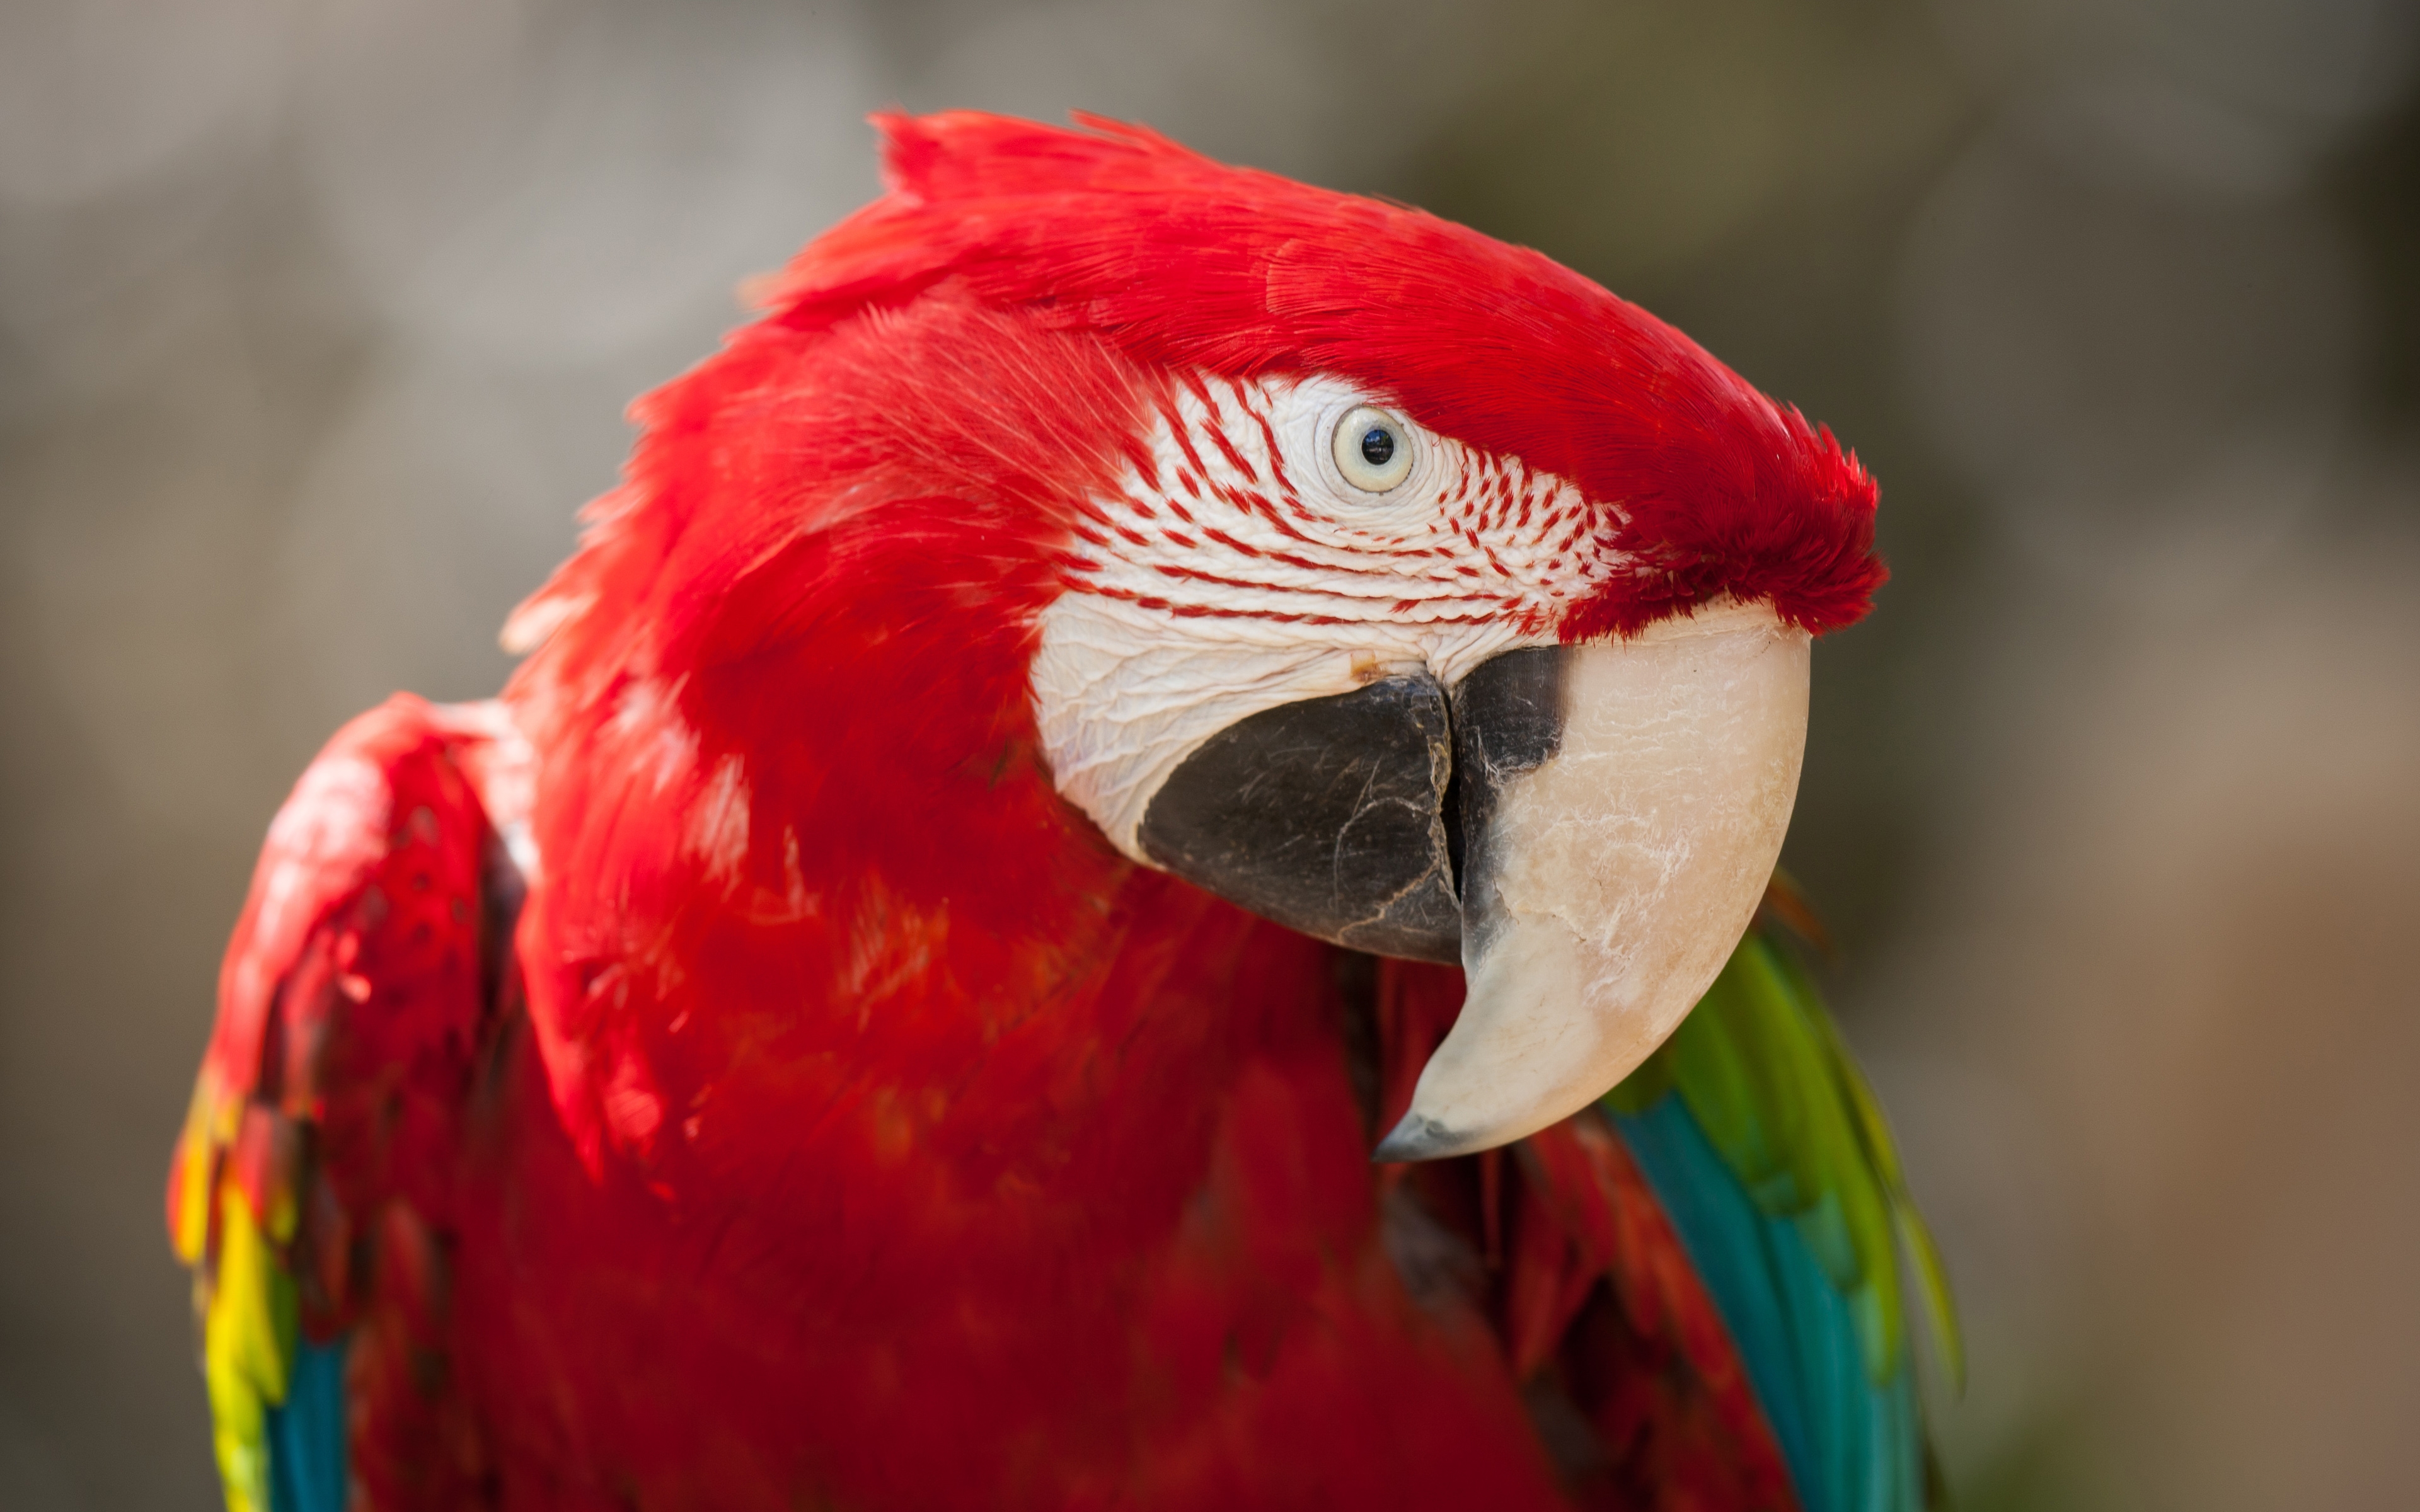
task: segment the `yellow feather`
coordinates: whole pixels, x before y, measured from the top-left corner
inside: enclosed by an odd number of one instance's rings
[[[297,1338],[296,1292],[240,1190],[230,1181],[221,1188],[220,1242],[204,1328],[204,1364],[214,1425],[215,1446],[230,1512],[271,1512],[267,1412],[285,1401]]]
[[[189,1267],[197,1267],[203,1262],[208,1237],[215,1148],[209,1134],[206,1114],[197,1092],[195,1106],[178,1146],[177,1210],[173,1222],[172,1245],[179,1259]]]

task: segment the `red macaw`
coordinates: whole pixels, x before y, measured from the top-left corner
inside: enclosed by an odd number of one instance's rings
[[[1943,1293],[1877,1112],[1789,953],[1751,926],[1778,853],[1803,749],[1809,635],[1852,623],[1878,585],[1873,484],[1853,457],[1664,324],[1544,258],[1409,209],[1212,163],[1144,130],[1088,118],[1073,131],[957,113],[883,119],[890,189],[759,288],[764,316],[636,409],[645,433],[570,561],[512,617],[507,643],[529,654],[499,701],[442,708],[402,694],[341,731],[277,816],[221,978],[219,1013],[168,1190],[175,1245],[195,1271],[219,1459],[237,1512],[425,1508],[1917,1507],[1928,1496],[1906,1299]]]

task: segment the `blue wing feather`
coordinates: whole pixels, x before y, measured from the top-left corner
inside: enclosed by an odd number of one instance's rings
[[[325,1345],[299,1339],[285,1401],[266,1412],[273,1512],[346,1512],[348,1486],[348,1415],[344,1380],[345,1340],[341,1337]]]
[[[1926,1505],[1922,1434],[1912,1370],[1904,1359],[1885,1382],[1870,1380],[1854,1304],[1835,1287],[1792,1216],[1763,1213],[1678,1095],[1666,1095],[1639,1113],[1617,1113],[1616,1125],[1664,1207],[1740,1350],[1744,1366],[1790,1467],[1805,1512],[1919,1512]]]

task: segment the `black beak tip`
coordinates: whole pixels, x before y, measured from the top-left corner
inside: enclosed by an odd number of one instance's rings
[[[1462,1153],[1466,1141],[1451,1130],[1422,1114],[1409,1113],[1377,1146],[1371,1156],[1373,1163],[1382,1164],[1424,1161]]]

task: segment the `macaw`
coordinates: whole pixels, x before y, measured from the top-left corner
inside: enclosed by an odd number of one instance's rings
[[[276,816],[221,974],[218,1014],[167,1190],[173,1244],[194,1270],[217,1458],[233,1512],[431,1508],[1571,1507],[1911,1509],[1931,1495],[1910,1335],[1919,1311],[1954,1352],[1947,1293],[1877,1108],[1776,923],[1804,917],[1774,869],[1800,773],[1812,636],[1855,621],[1878,586],[1873,483],[1852,455],[1654,318],[1545,258],[1409,208],[1211,162],[1144,129],[1082,116],[1072,130],[967,113],[883,118],[888,191],[754,289],[763,316],[633,410],[644,433],[572,556],[506,625],[522,660],[499,700],[446,707],[400,694],[339,732]]]

